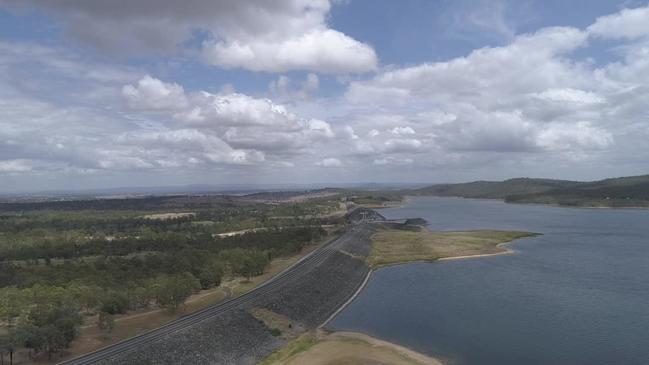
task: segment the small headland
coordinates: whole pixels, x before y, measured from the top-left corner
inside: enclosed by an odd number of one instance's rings
[[[369,266],[374,269],[383,266],[422,261],[433,261],[447,259],[465,258],[506,253],[512,252],[502,245],[521,238],[537,236],[537,233],[518,231],[482,230],[462,231],[431,231],[420,225],[405,224],[401,226],[392,224],[387,228],[379,230],[372,237],[372,249],[367,259]]]

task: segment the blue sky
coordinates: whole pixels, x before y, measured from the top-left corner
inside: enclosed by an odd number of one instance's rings
[[[460,1],[278,0],[239,2],[202,0],[169,1],[0,0],[0,191],[10,192],[34,190],[191,184],[380,182],[445,182],[525,176],[587,179],[647,173],[649,126],[649,9],[646,1]]]

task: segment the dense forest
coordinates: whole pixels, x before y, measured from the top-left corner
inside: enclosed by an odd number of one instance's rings
[[[15,351],[22,348],[29,350],[29,355],[44,354],[50,357],[67,347],[75,339],[80,325],[89,318],[96,319],[98,327],[109,328],[115,325],[113,316],[130,311],[156,307],[176,311],[191,294],[199,290],[216,287],[227,277],[249,278],[262,274],[273,258],[297,254],[306,245],[321,240],[327,233],[323,227],[334,228],[344,222],[342,215],[331,215],[342,208],[338,197],[313,199],[297,202],[262,202],[248,198],[219,196],[176,196],[129,199],[113,199],[0,204],[0,361],[11,360]]]

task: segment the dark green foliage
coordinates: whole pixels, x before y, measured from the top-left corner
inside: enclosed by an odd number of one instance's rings
[[[131,310],[136,310],[148,307],[154,298],[153,290],[147,287],[139,286],[129,287],[126,291],[128,298],[129,302],[129,306]]]
[[[506,197],[506,202],[517,203],[532,203],[553,204],[569,206],[591,206],[595,207],[599,206],[614,207],[644,207],[649,206],[649,176],[639,176],[624,178],[608,179],[600,181],[581,183],[575,186],[554,189],[541,193],[521,195],[514,195]]]
[[[409,225],[424,226],[428,224],[428,223],[425,219],[421,218],[409,218],[411,219],[406,219],[405,224],[405,225]]]
[[[238,236],[216,239],[210,237],[204,241],[185,241],[184,245],[161,242],[150,242],[153,247],[133,256],[119,255],[101,256],[94,258],[79,259],[51,265],[17,265],[5,264],[10,274],[1,275],[3,286],[16,285],[24,288],[38,283],[59,286],[65,286],[74,281],[105,288],[110,287],[122,287],[127,283],[135,283],[154,277],[158,274],[176,274],[184,272],[190,272],[199,278],[205,275],[201,273],[208,266],[218,265],[236,268],[232,271],[237,274],[246,272],[245,276],[257,275],[259,265],[265,266],[271,257],[293,254],[300,251],[306,243],[319,239],[325,233],[319,228],[296,228],[288,229],[253,232]],[[251,270],[240,269],[242,263],[239,255],[228,252],[242,249],[244,255],[249,255],[253,263],[247,263]],[[129,249],[129,251],[139,244],[135,242]],[[237,262],[227,262],[231,259]]]
[[[137,211],[158,209],[163,208],[170,209],[179,208],[210,207],[216,204],[220,205],[229,201],[229,197],[223,196],[211,196],[200,199],[188,200],[186,196],[149,196],[151,197],[124,199],[82,199],[58,200],[35,202],[26,202],[8,203],[0,204],[0,211],[23,212],[45,210],[70,211],[89,210],[120,210]]]
[[[545,179],[516,178],[500,182],[496,181],[479,181],[466,183],[452,184],[439,184],[416,190],[414,192],[424,195],[449,196],[456,196],[470,198],[504,199],[508,196],[523,194],[530,194],[544,192],[556,188],[571,186],[579,183],[570,181]]]
[[[129,299],[126,293],[122,291],[112,290],[102,295],[100,304],[99,309],[101,312],[113,315],[126,313],[127,310],[130,309],[130,304]]]
[[[228,262],[231,273],[246,277],[249,279],[253,276],[262,274],[270,261],[267,255],[262,252],[254,250],[236,249],[226,251],[222,252],[220,257],[226,262]]]
[[[200,282],[190,273],[187,272],[179,275],[161,276],[155,279],[152,283],[152,287],[154,291],[156,302],[162,307],[166,308],[171,312],[176,312],[176,311],[192,293],[200,289]]]
[[[218,262],[216,261],[211,263],[206,266],[199,272],[198,277],[199,281],[201,285],[202,289],[207,289],[218,286],[220,285],[225,268]]]
[[[112,332],[113,328],[114,328],[115,324],[114,316],[111,314],[103,311],[99,313],[97,321],[97,326],[102,330],[108,333]]]
[[[580,182],[559,180],[523,178],[506,180],[501,182],[487,181],[481,181],[459,184],[440,184],[413,191],[423,195],[450,196],[457,196],[469,198],[480,198],[501,199],[513,203],[530,203],[553,204],[571,206],[641,207],[649,206],[649,175],[617,178],[591,182]]]
[[[392,200],[390,197],[382,195],[364,195],[360,196],[354,197],[348,199],[357,204],[381,204]]]
[[[25,347],[35,352],[45,351],[49,358],[70,344],[77,334],[78,328],[82,322],[82,318],[79,312],[79,307],[70,297],[66,289],[39,286],[19,293],[32,302],[30,306],[23,308],[23,315],[14,327],[10,327],[9,333],[14,335],[19,342],[21,347]]]
[[[10,328],[6,334],[0,335],[0,363],[4,364],[4,357],[6,354],[9,359],[9,365],[13,364],[13,358],[15,351],[22,347],[25,341],[21,332],[15,328]]]

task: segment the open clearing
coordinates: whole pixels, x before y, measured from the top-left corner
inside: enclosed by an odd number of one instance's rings
[[[163,220],[176,219],[181,218],[192,217],[196,215],[196,213],[190,212],[183,212],[181,213],[163,213],[151,214],[143,216],[145,219],[158,220]]]
[[[379,340],[363,334],[347,332],[336,332],[329,334],[311,331],[299,337],[261,363],[261,365],[341,365],[364,364],[399,365],[442,365],[439,361],[424,355],[394,344]]]
[[[369,265],[374,268],[386,265],[420,261],[432,261],[444,258],[452,258],[503,253],[509,251],[499,245],[521,238],[535,236],[539,234],[529,232],[485,230],[450,232],[434,232],[423,228],[413,231],[409,230],[391,229],[381,230],[373,236],[373,246],[368,261]]]

